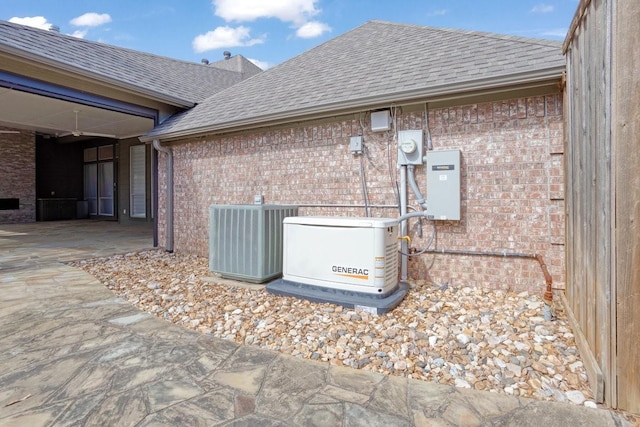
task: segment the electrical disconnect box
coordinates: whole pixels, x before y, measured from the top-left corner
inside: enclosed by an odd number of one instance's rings
[[[423,134],[422,130],[404,130],[398,132],[398,165],[423,165]]]
[[[355,154],[363,152],[362,151],[362,136],[353,136],[351,137],[350,138],[350,151]]]
[[[460,220],[460,150],[443,150],[441,151],[428,151],[426,156],[427,166],[427,195],[426,199],[427,203],[427,218],[435,220]]]

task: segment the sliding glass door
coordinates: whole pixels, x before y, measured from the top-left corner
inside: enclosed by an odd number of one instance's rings
[[[114,155],[113,157],[114,148],[113,144],[96,147],[92,147],[84,149],[84,198],[88,202],[89,214],[92,216],[115,218],[115,176]]]

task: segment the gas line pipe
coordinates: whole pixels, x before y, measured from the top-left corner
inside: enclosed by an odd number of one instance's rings
[[[486,256],[512,258],[518,258],[533,259],[537,261],[545,278],[546,288],[543,297],[545,303],[544,312],[544,318],[548,321],[552,319],[551,310],[551,305],[553,301],[552,281],[552,277],[549,272],[541,254],[511,253],[505,251],[501,252],[470,251],[460,250],[430,249],[425,251],[426,253],[460,255],[477,256]]]

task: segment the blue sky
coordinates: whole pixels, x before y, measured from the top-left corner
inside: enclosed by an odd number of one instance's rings
[[[224,58],[222,52],[226,50],[247,57],[263,68],[273,66],[373,19],[428,26],[483,31],[527,37],[563,40],[578,5],[578,0],[336,0],[53,0],[0,0],[0,19],[48,28],[52,24],[58,26],[61,32],[92,40],[198,63],[203,57],[213,61]]]

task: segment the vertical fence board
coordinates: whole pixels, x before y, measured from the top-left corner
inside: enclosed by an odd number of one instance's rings
[[[630,2],[614,3],[613,54],[612,134],[615,156],[615,247],[613,279],[615,284],[617,335],[617,407],[640,414],[640,345],[640,255],[640,75],[638,71],[640,67],[640,2]]]
[[[607,8],[610,0],[594,1],[583,2],[585,12],[577,28],[567,53],[568,70],[567,87],[568,97],[572,98],[569,104],[566,130],[568,135],[567,146],[570,154],[567,159],[567,191],[571,198],[567,205],[567,237],[569,246],[567,268],[567,299],[576,323],[588,346],[582,344],[581,352],[592,352],[583,355],[583,359],[595,361],[598,366],[587,367],[590,381],[595,396],[610,402],[615,398],[603,383],[611,384],[612,378],[610,353],[612,332],[610,290],[611,213],[610,104],[609,88],[610,76],[608,47],[610,42]]]

